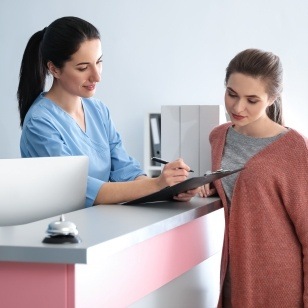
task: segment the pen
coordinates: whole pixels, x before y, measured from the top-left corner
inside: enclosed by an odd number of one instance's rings
[[[163,164],[168,164],[169,162],[156,157],[152,157],[152,161],[153,161]],[[195,172],[193,170],[189,170],[189,172]]]

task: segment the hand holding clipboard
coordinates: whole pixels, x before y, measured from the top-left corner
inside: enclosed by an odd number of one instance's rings
[[[132,205],[136,204],[153,202],[162,201],[168,201],[173,200],[173,197],[181,193],[194,189],[203,185],[207,184],[229,175],[240,171],[244,169],[244,168],[233,170],[226,170],[220,169],[214,172],[208,173],[203,176],[190,178],[180,183],[176,184],[172,186],[168,186],[165,188],[159,191],[137,199],[127,202],[123,203],[123,205]]]

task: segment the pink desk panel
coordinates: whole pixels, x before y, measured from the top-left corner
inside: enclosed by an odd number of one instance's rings
[[[26,308],[66,308],[125,307],[174,279],[221,250],[224,223],[223,210],[220,209],[185,224],[141,242],[111,256],[97,256],[97,260],[88,264],[54,264],[11,262],[0,262],[0,307],[11,308],[21,307]]]

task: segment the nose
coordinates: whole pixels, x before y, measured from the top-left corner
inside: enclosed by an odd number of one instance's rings
[[[234,111],[239,114],[240,113],[245,110],[246,106],[246,104],[244,100],[245,99],[238,99],[235,103],[233,107]]]
[[[91,74],[89,80],[92,82],[100,82],[101,78],[101,68],[99,67],[94,67],[92,71],[91,70]]]

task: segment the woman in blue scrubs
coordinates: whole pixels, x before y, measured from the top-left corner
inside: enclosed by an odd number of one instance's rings
[[[102,61],[102,51],[99,31],[92,25],[84,20],[74,17],[63,17],[54,21],[46,28],[35,33],[30,39],[26,47],[23,57],[20,70],[20,79],[17,93],[22,131],[20,146],[22,157],[34,157],[84,155],[89,156],[89,169],[86,198],[86,205],[118,203],[132,200],[157,191],[167,186],[173,185],[186,179],[190,169],[181,158],[166,165],[158,178],[149,178],[145,175],[137,161],[128,155],[124,148],[120,137],[113,124],[108,108],[100,101],[93,98],[97,83],[101,81]],[[175,199],[181,201],[188,201],[196,194],[197,190],[193,190],[179,195]],[[54,77],[50,91],[44,92],[46,77],[49,73]]]

